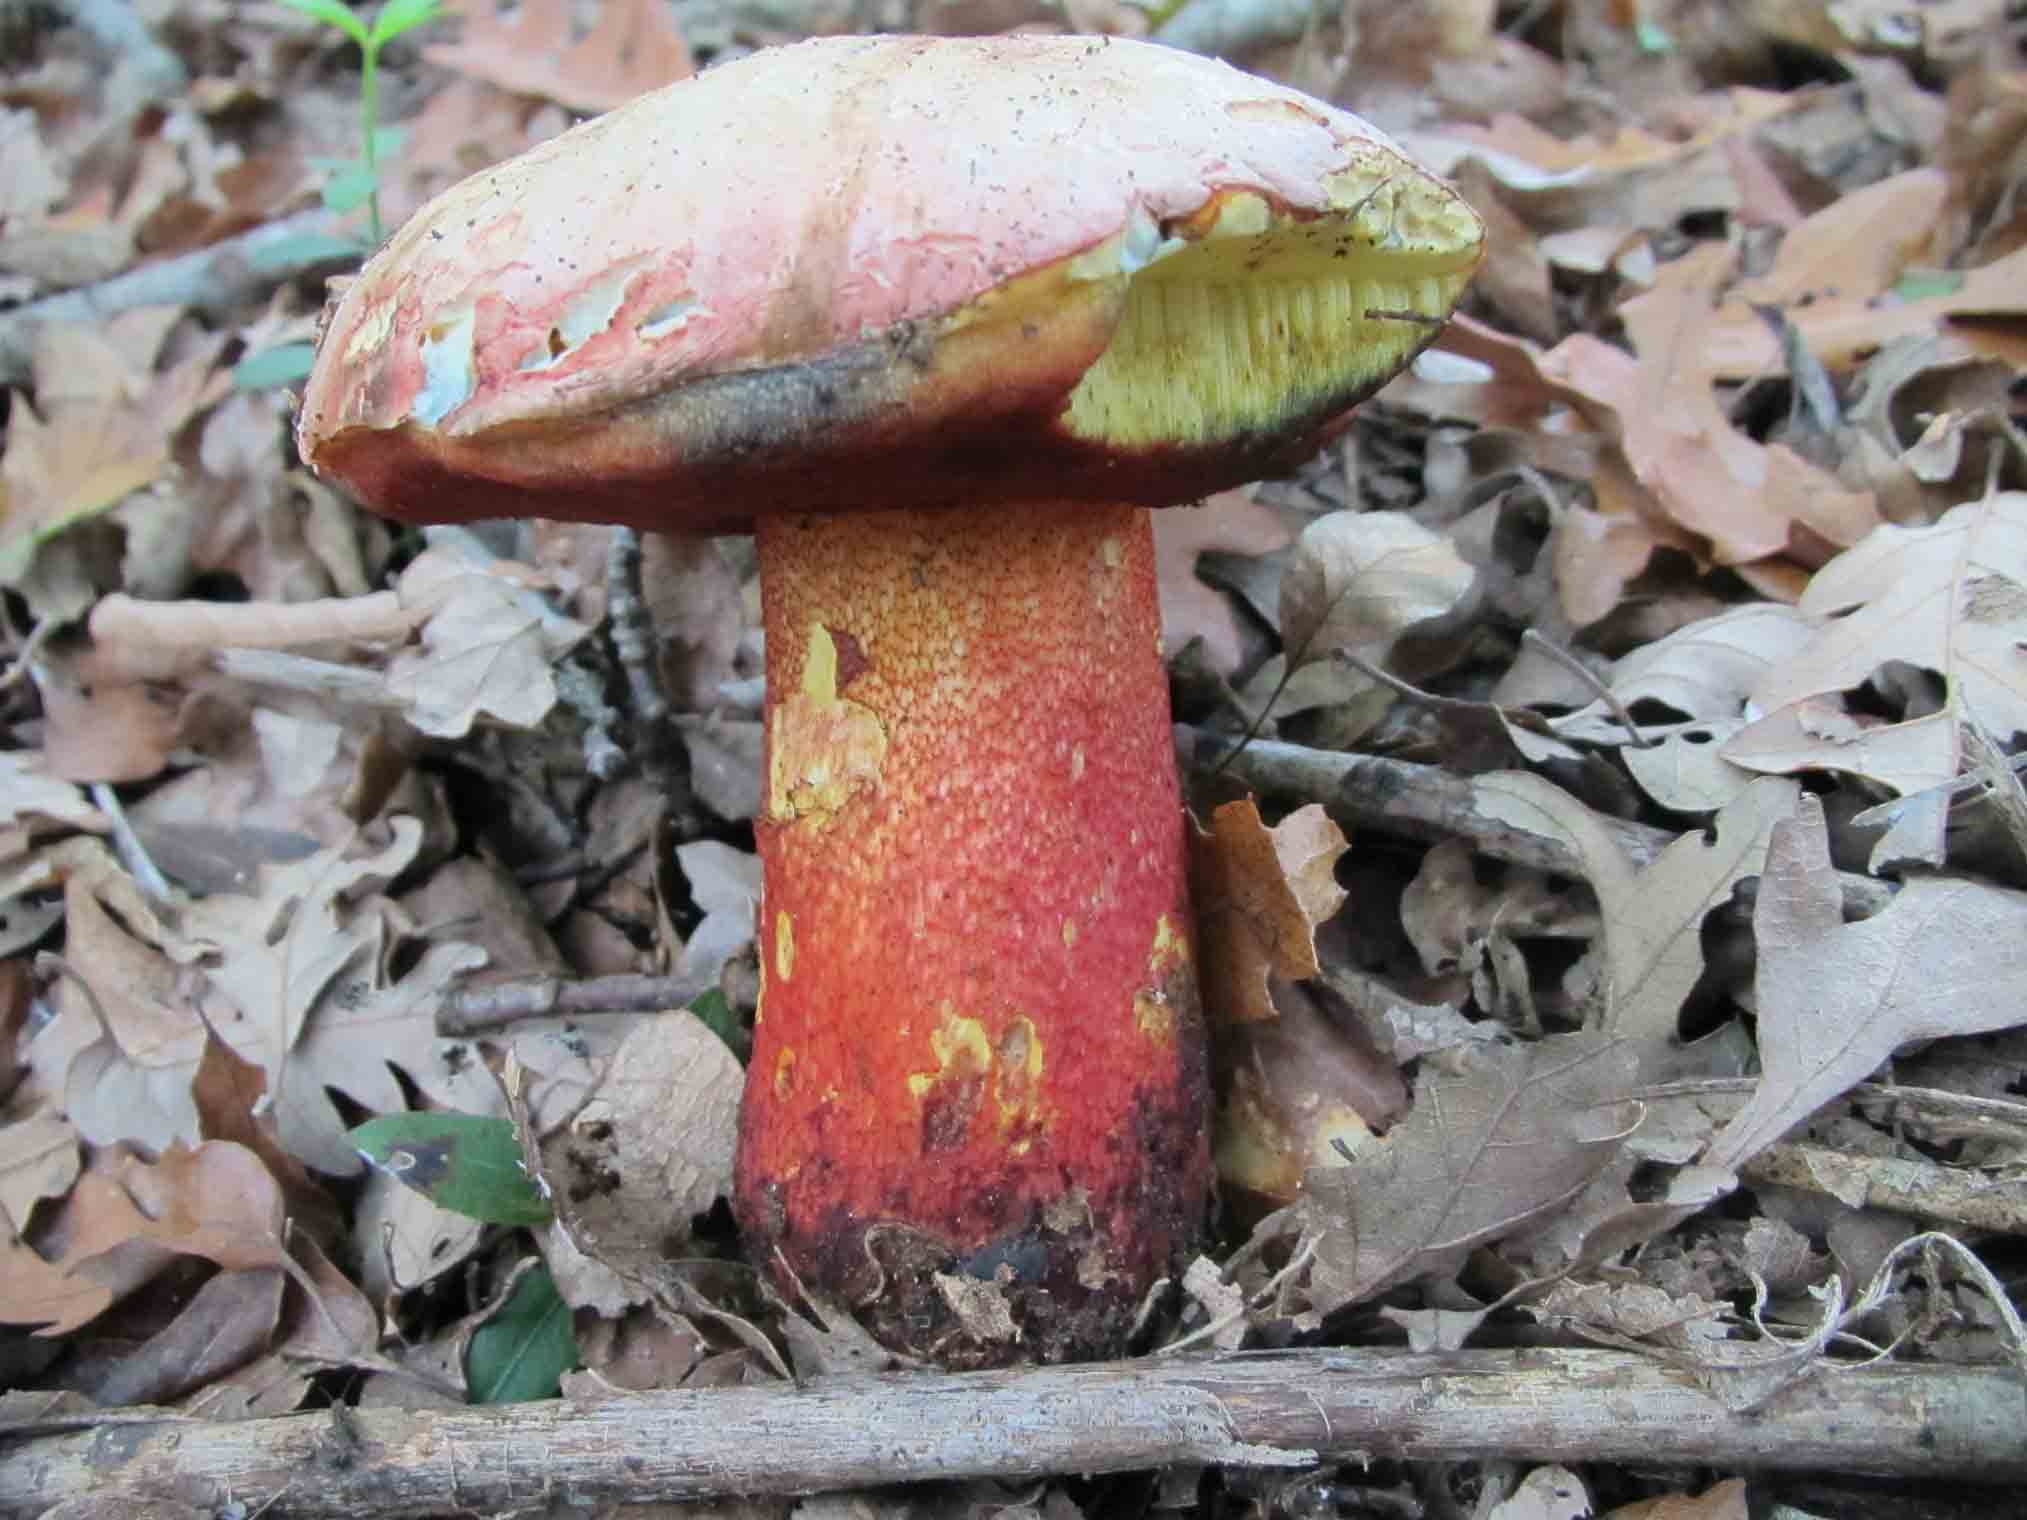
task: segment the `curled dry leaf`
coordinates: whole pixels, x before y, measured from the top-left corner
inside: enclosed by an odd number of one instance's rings
[[[282,1258],[284,1209],[279,1189],[253,1152],[229,1142],[209,1142],[194,1148],[174,1146],[152,1165],[119,1150],[102,1151],[77,1183],[50,1230],[47,1256],[12,1237],[0,1242],[0,1323],[38,1325],[43,1335],[65,1334],[87,1323],[151,1279],[176,1254],[202,1256],[229,1270],[277,1265]]]
[[[585,626],[552,612],[540,598],[513,583],[502,567],[482,568],[450,549],[431,549],[418,556],[402,574],[399,589],[404,608],[428,610],[419,648],[404,651],[389,665],[388,689],[409,705],[408,719],[419,731],[437,737],[463,737],[483,715],[522,728],[536,727],[557,701],[554,662],[590,632]]]
[[[1210,831],[1193,830],[1195,899],[1201,943],[1203,998],[1211,1022],[1245,1022],[1276,1017],[1267,987],[1270,976],[1292,980],[1317,975],[1319,968],[1313,931],[1343,904],[1345,894],[1335,881],[1335,863],[1348,846],[1342,832],[1318,804],[1306,805],[1269,830],[1251,799],[1226,803],[1213,813]]]
[[[1411,629],[1464,608],[1475,584],[1475,573],[1446,538],[1434,533],[1404,514],[1389,512],[1338,512],[1316,519],[1300,534],[1282,583],[1280,597],[1281,632],[1292,665],[1305,663],[1339,650],[1357,653],[1375,663],[1383,663],[1397,638]]]
[[[647,1299],[649,1268],[666,1260],[671,1236],[686,1236],[691,1220],[730,1192],[743,1071],[723,1041],[692,1013],[672,1011],[639,1023],[614,1055],[604,1080],[567,1126],[543,1139],[541,1166],[560,1218],[575,1245],[634,1286],[635,1302]]]

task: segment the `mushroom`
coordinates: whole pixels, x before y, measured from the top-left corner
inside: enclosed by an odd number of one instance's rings
[[[1182,504],[1294,462],[1437,333],[1480,259],[1482,226],[1458,196],[1356,117],[1224,65],[1154,45],[1087,37],[987,38],[829,38],[759,53],[654,93],[455,186],[415,215],[334,303],[299,417],[303,457],[380,511],[422,522],[531,514],[689,533],[757,530],[766,656],[761,1003],[743,1108],[734,1205],[755,1253],[784,1285],[853,1309],[890,1346],[959,1363],[1101,1355],[1121,1347],[1151,1286],[1188,1260],[1209,1184],[1205,1038],[1194,984],[1184,848],[1147,508]]]

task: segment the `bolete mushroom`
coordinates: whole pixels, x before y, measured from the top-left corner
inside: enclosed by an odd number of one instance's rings
[[[763,52],[649,95],[450,189],[406,224],[334,304],[300,414],[302,455],[378,510],[425,522],[527,514],[695,533],[758,530],[767,681],[760,1010],[743,1109],[735,1209],[757,1255],[787,1284],[851,1307],[890,1345],[959,1362],[1104,1354],[1120,1346],[1151,1284],[1183,1263],[1200,1227],[1208,1184],[1205,1064],[1148,516],[1294,461],[1437,333],[1481,257],[1481,224],[1453,192],[1356,117],[1218,63],[1145,43],[1023,35],[995,39],[837,38]]]

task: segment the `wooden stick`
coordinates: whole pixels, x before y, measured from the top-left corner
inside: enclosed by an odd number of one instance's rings
[[[227,1424],[114,1410],[103,1427],[0,1437],[0,1517],[26,1516],[87,1491],[107,1505],[173,1500],[212,1509],[233,1499],[273,1516],[356,1520],[512,1511],[560,1500],[583,1506],[815,1492],[930,1480],[1125,1471],[1180,1463],[1302,1468],[1322,1460],[1511,1458],[1534,1461],[1705,1464],[1721,1469],[1818,1469],[2002,1483],[2027,1479],[2027,1406],[2018,1377],[1996,1369],[1897,1364],[1819,1369],[1752,1414],[1733,1413],[1686,1372],[1639,1355],[1603,1350],[1538,1349],[1429,1355],[1379,1350],[1310,1350],[1144,1360],[999,1372],[835,1378],[814,1383],[639,1394],[580,1404],[558,1401],[440,1412],[350,1408]]]
[[[1465,838],[1482,854],[1541,870],[1583,877],[1584,863],[1564,840],[1527,832],[1483,812],[1472,776],[1429,765],[1364,754],[1318,750],[1281,741],[1254,739],[1233,754],[1236,738],[1180,724],[1176,729],[1180,757],[1186,771],[1207,770],[1222,763],[1225,773],[1257,792],[1320,802],[1341,820],[1382,832],[1434,842],[1451,837]],[[1599,814],[1596,825],[1617,842],[1634,868],[1645,867],[1679,837],[1677,833]],[[1847,872],[1838,873],[1847,913],[1866,917],[1883,909],[1893,896],[1889,883]]]

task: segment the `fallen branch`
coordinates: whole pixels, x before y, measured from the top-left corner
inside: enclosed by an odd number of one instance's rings
[[[56,294],[0,314],[0,384],[18,385],[29,381],[37,332],[47,325],[95,326],[122,312],[154,305],[190,306],[220,315],[257,301],[283,282],[321,271],[335,271],[357,261],[357,252],[344,253],[336,243],[347,223],[336,213],[319,209],[283,218],[189,254],[147,264],[88,287]]]
[[[1546,1349],[1428,1355],[1369,1350],[1316,1350],[1159,1359],[1003,1372],[840,1378],[806,1386],[743,1387],[446,1411],[345,1409],[234,1423],[206,1423],[163,1411],[158,1424],[138,1424],[127,1410],[108,1428],[0,1439],[0,1517],[28,1516],[87,1491],[109,1508],[170,1500],[211,1508],[236,1500],[272,1516],[366,1520],[447,1513],[496,1513],[563,1500],[581,1506],[817,1492],[915,1481],[1125,1471],[1180,1463],[1299,1468],[1327,1459],[1610,1461],[1741,1469],[1819,1469],[2003,1483],[2027,1479],[2027,1405],[2015,1375],[1988,1369],[1891,1364],[1821,1369],[1751,1415],[1732,1413],[1685,1372],[1621,1351]]]
[[[1438,767],[1363,754],[1320,750],[1258,737],[1240,747],[1235,738],[1179,724],[1176,733],[1184,769],[1207,771],[1222,764],[1225,773],[1256,791],[1319,802],[1342,820],[1379,831],[1434,842],[1453,837],[1465,839],[1481,854],[1528,867],[1583,878],[1586,868],[1574,848],[1560,838],[1528,832],[1483,810],[1473,777]],[[1597,813],[1596,825],[1616,842],[1635,869],[1651,864],[1679,834]],[[1893,896],[1888,883],[1849,872],[1838,872],[1846,914],[1866,917],[1883,909]]]

